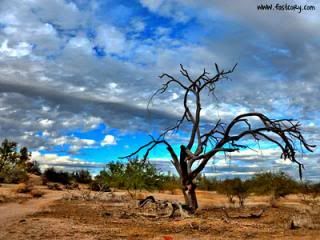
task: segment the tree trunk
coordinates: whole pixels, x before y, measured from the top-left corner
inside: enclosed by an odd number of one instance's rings
[[[196,190],[196,185],[192,183],[193,184],[186,185],[183,191],[183,192],[185,199],[185,204],[187,205],[190,212],[190,213],[194,213],[197,209],[198,208],[198,204],[196,194],[195,188]]]
[[[186,158],[187,157],[186,148],[183,144],[179,147],[181,148],[180,153],[180,162],[179,160],[180,165],[181,175],[180,175],[183,188],[182,190],[184,195],[185,201],[185,203],[190,213],[194,213],[198,207],[198,206],[195,189],[196,189],[196,185],[193,183],[193,179],[191,178],[190,177],[190,167],[188,170],[188,166]]]

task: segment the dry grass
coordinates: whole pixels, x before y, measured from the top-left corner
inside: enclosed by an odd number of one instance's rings
[[[38,198],[42,197],[45,193],[42,191],[37,189],[33,189],[30,193],[33,198]]]
[[[19,224],[17,219],[12,224],[0,231],[0,238],[13,240],[22,239],[98,239],[175,239],[200,239],[272,239],[317,239],[320,234],[320,210],[305,204],[299,196],[293,195],[278,201],[277,208],[270,208],[269,196],[250,196],[247,201],[247,207],[243,209],[236,207],[229,208],[228,201],[225,196],[212,192],[198,191],[200,208],[196,215],[190,218],[152,218],[137,214],[135,200],[129,199],[126,192],[120,191],[112,193],[104,193],[96,197],[72,199],[72,201],[60,200],[49,208],[31,215],[25,216]],[[255,212],[265,206],[269,207],[259,219],[228,219],[221,207],[227,207],[230,216]],[[183,196],[161,193],[140,192],[138,197],[142,198],[152,194],[157,199],[176,201],[183,201]],[[302,226],[298,229],[289,230],[291,220]],[[62,192],[46,190],[49,194],[69,194],[66,190]],[[89,196],[77,190],[70,191],[79,196]],[[320,208],[320,201],[316,203]],[[42,200],[33,199],[34,202]]]
[[[20,185],[19,183],[14,191],[17,193],[29,193],[33,190],[33,186],[30,184],[24,183],[20,183]]]

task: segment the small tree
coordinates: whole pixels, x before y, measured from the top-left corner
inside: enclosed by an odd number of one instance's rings
[[[26,169],[28,173],[34,174],[40,176],[41,174],[40,166],[38,162],[36,161],[28,161],[26,164]]]
[[[212,76],[204,69],[202,73],[196,78],[192,78],[182,64],[180,71],[184,79],[179,79],[166,73],[163,74],[159,77],[166,80],[162,87],[153,94],[149,102],[157,95],[165,93],[172,85],[176,86],[179,92],[183,92],[183,96],[182,105],[184,109],[179,119],[175,125],[164,130],[157,138],[151,137],[151,141],[142,146],[132,153],[125,157],[129,158],[135,155],[142,150],[145,150],[144,160],[146,159],[152,149],[161,144],[166,147],[172,159],[172,162],[180,178],[183,192],[185,198],[185,202],[191,212],[193,212],[198,208],[198,204],[195,190],[196,188],[195,180],[210,160],[218,153],[225,153],[238,151],[249,146],[238,141],[246,137],[251,137],[257,141],[262,140],[269,141],[279,147],[282,152],[281,157],[289,160],[297,164],[299,168],[300,178],[302,175],[303,164],[296,159],[296,148],[294,143],[298,142],[297,146],[301,146],[310,151],[316,146],[308,145],[301,133],[299,123],[291,119],[284,119],[276,120],[269,118],[263,114],[258,112],[252,112],[238,115],[232,120],[228,124],[224,123],[220,119],[214,124],[204,120],[201,114],[203,96],[208,93],[214,95],[217,83],[222,80],[229,79],[229,75],[234,71],[236,65],[229,71],[221,70],[216,63],[215,66],[216,74]],[[167,141],[166,137],[168,133],[179,130],[184,124],[189,126],[191,130],[187,142],[180,145],[180,150],[174,149],[172,145]]]
[[[51,182],[55,182],[64,184],[68,184],[70,183],[72,178],[70,173],[61,170],[57,170],[53,167],[49,168],[47,168],[44,172],[42,177],[43,177],[44,182],[48,182],[47,181]]]
[[[4,181],[10,183],[15,183],[27,180],[27,176],[26,167],[27,162],[30,158],[30,154],[26,147],[21,148],[18,152],[17,143],[6,139],[1,143],[0,150],[0,181]]]
[[[76,171],[72,173],[72,177],[76,182],[80,183],[87,184],[91,183],[92,179],[90,172],[87,170],[82,169],[77,171]]]
[[[114,188],[123,189],[125,186],[126,177],[125,174],[126,165],[120,162],[112,162],[107,164],[105,169],[101,171],[99,175],[95,177],[99,182],[108,184],[109,187]]]
[[[96,176],[96,180],[102,183],[105,183],[112,188],[125,189],[127,190],[131,197],[135,197],[138,190],[148,190],[159,189],[163,182],[163,178],[158,172],[154,166],[149,162],[145,162],[138,160],[138,158],[129,159],[129,160],[126,164],[119,162],[112,162],[107,164],[106,169],[100,172],[99,176]]]
[[[219,192],[224,194],[228,197],[229,203],[235,204],[233,203],[235,203],[234,198],[234,197],[238,197],[240,207],[244,207],[244,204],[245,200],[249,195],[249,182],[247,181],[243,181],[239,178],[234,178],[236,179],[227,179],[221,182],[219,187],[218,190]]]
[[[137,189],[138,190],[143,190],[141,189],[152,190],[158,188],[159,188],[160,184],[161,178],[158,174],[156,168],[149,162],[143,162],[138,160],[140,159],[136,158],[129,160],[129,161],[126,167],[125,175],[127,179],[125,183],[126,188],[130,194],[132,196],[136,196]]]

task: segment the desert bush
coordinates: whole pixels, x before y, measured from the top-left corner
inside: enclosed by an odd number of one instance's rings
[[[28,176],[26,171],[23,167],[17,166],[13,167],[15,168],[6,168],[1,171],[3,172],[0,172],[0,181],[4,183],[12,183],[16,184],[18,183],[25,182],[28,180]]]
[[[60,184],[56,183],[47,183],[47,185],[48,189],[52,190],[56,190],[61,191],[63,190],[63,188]]]
[[[46,169],[43,174],[44,182],[54,182],[64,184],[70,184],[70,183],[72,179],[71,175],[67,172],[61,171],[61,170],[59,171],[52,167],[47,169]]]
[[[89,186],[92,191],[105,192],[111,192],[111,190],[109,186],[107,184],[97,180],[93,180],[90,184]]]
[[[180,181],[177,177],[169,175],[165,176],[162,176],[162,178],[160,184],[158,188],[158,190],[162,190],[160,191],[166,190],[171,192],[171,194],[176,194],[178,190],[180,194],[181,192],[181,185]]]
[[[78,183],[87,184],[91,183],[92,179],[92,177],[89,171],[87,170],[80,170],[73,172],[72,175],[73,180],[77,182]]]
[[[33,186],[29,184],[24,183],[20,183],[20,185],[19,183],[15,190],[16,193],[29,193],[33,190]]]
[[[8,201],[8,197],[4,194],[0,194],[0,204],[3,203],[9,202]]]
[[[163,180],[159,173],[157,171],[155,167],[149,162],[145,162],[141,161],[136,158],[137,159],[131,159],[126,166],[125,173],[126,178],[127,176],[127,181],[125,181],[125,187],[128,191],[131,196],[135,195],[137,190],[143,190],[141,189],[150,190],[158,189],[161,185]]]
[[[17,144],[18,143],[10,141],[6,139],[1,143],[0,150],[0,182],[11,183],[17,183],[22,182],[27,180],[26,162],[29,160],[30,154],[25,146],[18,151]]]
[[[72,190],[78,189],[79,191],[80,187],[78,183],[69,183],[71,184],[67,184],[63,187],[65,187],[65,189]]]
[[[316,184],[312,184],[312,192],[317,195],[320,195],[320,183],[314,183]]]
[[[203,175],[199,175],[196,179],[197,190],[198,189],[208,191],[216,191],[218,187],[219,183],[220,182],[216,179],[214,178],[210,178],[206,177],[203,173]]]
[[[249,195],[249,188],[250,186],[248,181],[243,181],[239,178],[234,178],[236,179],[227,179],[223,181],[220,183],[218,189],[217,187],[218,192],[222,193],[226,195],[230,203],[235,203],[234,198],[237,197],[239,202],[240,207],[244,207],[244,204],[245,200]]]
[[[309,195],[313,198],[315,199],[316,198],[319,196],[320,196],[320,183],[309,183],[305,185],[305,191],[304,193]]]
[[[124,189],[125,187],[126,178],[125,173],[126,169],[126,165],[122,163],[118,162],[112,162],[107,164],[105,169],[101,171],[99,175],[96,176],[95,180],[100,183],[104,183],[113,188]]]
[[[44,194],[44,192],[40,190],[33,189],[30,193],[33,198],[39,198],[43,196]]]
[[[39,176],[41,175],[41,172],[39,164],[37,161],[28,161],[26,164],[26,171],[29,173]]]
[[[142,161],[137,158],[129,159],[129,160],[126,164],[119,162],[112,162],[106,165],[106,168],[102,171],[96,176],[95,181],[100,184],[105,184],[112,188],[123,189],[127,190],[129,194],[133,197],[135,197],[137,191],[145,189],[146,190],[154,190],[160,188],[164,182],[164,178],[149,161]]]
[[[298,183],[288,175],[283,172],[274,173],[268,172],[264,173],[259,173],[254,175],[249,181],[250,181],[250,185],[251,191],[259,195],[261,195],[272,194],[275,199],[277,199],[281,197],[285,197],[286,195],[299,192],[300,187]]]

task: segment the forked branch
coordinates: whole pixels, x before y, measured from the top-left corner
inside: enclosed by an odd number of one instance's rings
[[[192,77],[182,64],[179,69],[183,79],[179,79],[166,73],[160,74],[161,79],[165,80],[164,84],[151,96],[148,107],[154,97],[160,94],[167,92],[168,88],[174,86],[183,91],[182,100],[183,112],[176,124],[164,130],[160,135],[158,139],[151,137],[153,139],[126,157],[131,157],[137,154],[141,151],[145,151],[144,158],[145,160],[152,150],[159,145],[165,145],[172,159],[172,162],[177,170],[185,187],[195,190],[192,182],[195,178],[205,167],[211,158],[220,153],[225,153],[238,151],[244,148],[249,148],[248,144],[244,141],[249,137],[255,141],[265,140],[273,143],[281,149],[281,158],[288,159],[294,163],[298,164],[300,177],[302,177],[303,164],[296,160],[297,144],[308,151],[312,152],[315,146],[307,143],[301,132],[300,123],[291,119],[283,119],[277,120],[271,119],[261,113],[255,112],[237,115],[228,125],[219,120],[213,127],[208,127],[208,121],[203,120],[201,113],[204,93],[214,94],[217,83],[222,80],[229,79],[229,75],[235,70],[237,64],[231,69],[227,71],[220,69],[217,64],[214,65],[216,73],[212,75],[204,69],[202,73],[196,78]],[[179,130],[183,124],[188,124],[191,128],[187,142],[180,145],[179,154],[176,153],[174,148],[166,139],[167,134]],[[200,163],[196,166],[192,166],[195,162]]]

